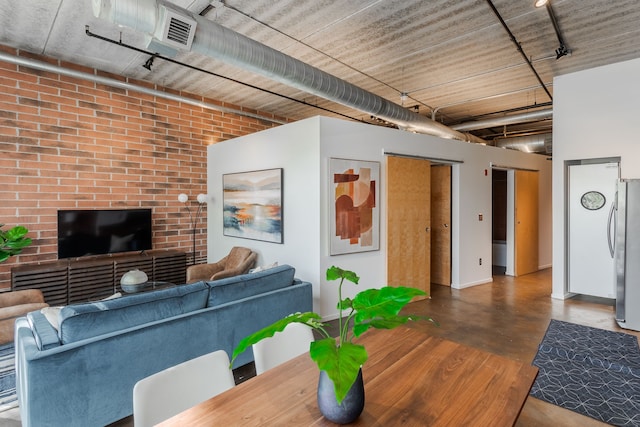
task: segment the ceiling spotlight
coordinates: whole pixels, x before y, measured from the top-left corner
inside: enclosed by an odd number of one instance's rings
[[[536,0],[536,2],[534,4],[535,7],[537,8],[545,6],[548,2],[548,0]]]
[[[142,66],[148,70],[151,71],[151,68],[155,59],[156,55],[155,54],[153,55],[147,59],[147,60]]]
[[[403,92],[400,94],[400,98],[401,102],[403,102],[407,100],[408,98],[408,94],[407,92]]]

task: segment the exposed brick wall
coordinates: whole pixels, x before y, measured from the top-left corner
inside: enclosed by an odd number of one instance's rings
[[[183,192],[189,195],[195,209],[195,195],[206,192],[206,147],[210,144],[277,126],[271,122],[211,110],[157,97],[6,63],[0,63],[0,223],[6,224],[3,230],[18,224],[29,228],[34,243],[19,255],[0,265],[0,289],[10,287],[10,268],[17,264],[57,260],[57,209],[128,208],[140,207],[153,209],[153,249],[176,249],[192,253],[192,238],[189,214],[176,197]],[[120,80],[125,78],[0,46],[1,51]],[[206,222],[201,220],[196,230],[197,260],[206,260]],[[239,107],[179,92],[183,96],[241,110]],[[126,80],[131,83],[164,91],[171,91],[145,82]]]

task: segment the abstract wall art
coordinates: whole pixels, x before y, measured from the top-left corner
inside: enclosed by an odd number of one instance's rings
[[[335,255],[359,252],[379,250],[379,220],[380,210],[379,205],[380,163],[377,162],[329,158],[331,198],[331,219],[330,254]]]
[[[283,243],[282,196],[282,178],[283,172],[282,168],[227,174],[223,174],[223,235],[277,243]]]

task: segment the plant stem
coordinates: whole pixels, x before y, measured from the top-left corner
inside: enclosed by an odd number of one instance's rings
[[[342,292],[341,293],[343,283],[344,281],[344,277],[342,277],[339,286],[339,318],[339,326],[340,336],[339,345],[341,346],[343,342],[343,334],[344,334],[342,322],[342,313],[343,309]]]
[[[327,338],[331,338],[331,336],[327,331],[326,329],[320,326],[315,327],[313,328],[321,332]]]

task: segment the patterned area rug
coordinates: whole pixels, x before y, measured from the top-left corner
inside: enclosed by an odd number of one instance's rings
[[[14,348],[13,344],[9,344],[0,346],[0,412],[16,407],[18,404],[16,392],[16,382],[14,364]]]
[[[637,338],[633,335],[598,329],[552,319],[532,364],[540,369],[531,391],[532,396],[573,411],[616,426],[640,426],[640,351]]]

